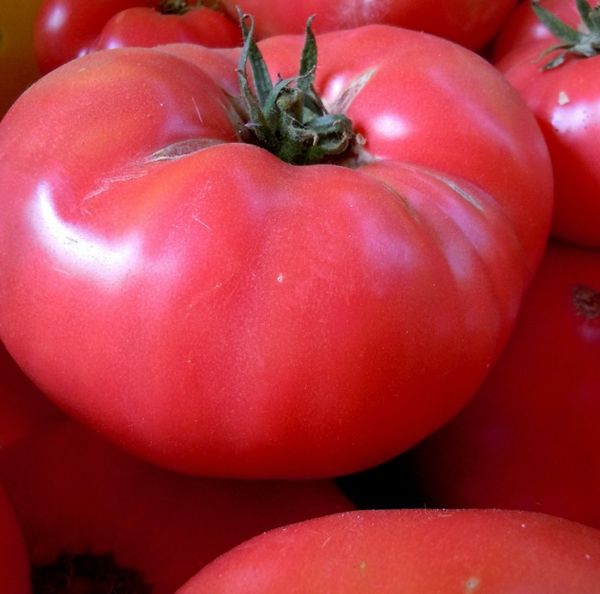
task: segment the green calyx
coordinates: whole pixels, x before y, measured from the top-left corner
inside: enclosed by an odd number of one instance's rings
[[[187,0],[160,0],[158,4],[157,10],[162,14],[168,14],[181,15],[187,13],[191,8],[188,4]]]
[[[600,293],[592,288],[582,285],[576,285],[572,290],[572,299],[576,310],[578,314],[587,320],[592,321],[600,318]]]
[[[570,53],[581,57],[591,57],[597,55],[600,51],[600,6],[592,7],[588,0],[576,0],[577,9],[581,18],[582,28],[578,30],[568,25],[539,4],[539,0],[532,0],[532,8],[537,16],[553,35],[563,42],[553,46],[544,52],[543,56],[558,50],[564,50],[545,65],[542,69],[547,70],[555,68],[561,65]]]
[[[241,140],[259,145],[286,162],[293,164],[310,164],[335,161],[352,151],[357,142],[357,137],[352,128],[352,123],[345,115],[329,113],[314,88],[313,84],[317,61],[317,50],[315,37],[311,29],[312,18],[307,22],[305,42],[300,61],[299,75],[272,82],[263,57],[253,38],[254,24],[251,16],[239,13],[244,42],[237,70],[241,93],[241,110],[244,123],[241,129]],[[248,63],[252,72],[254,90],[250,85],[247,72]]]
[[[157,10],[162,14],[182,15],[194,9],[203,7],[215,10],[220,10],[221,6],[219,0],[159,0]]]

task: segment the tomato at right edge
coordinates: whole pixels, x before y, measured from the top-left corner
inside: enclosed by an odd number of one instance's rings
[[[551,244],[524,302],[515,330],[500,360],[479,392],[459,416],[408,455],[425,504],[429,506],[458,507],[497,507],[545,512],[600,528],[600,302],[600,251],[585,250],[560,244]]]
[[[534,114],[543,132],[550,151],[555,177],[555,205],[552,228],[553,236],[574,244],[600,248],[600,54],[585,58],[569,52],[562,64],[552,69],[544,69],[545,65],[559,55],[560,50],[543,54],[561,42],[549,32],[533,12],[529,1],[523,3],[512,15],[498,38],[494,55],[495,65],[518,91]],[[545,0],[538,4],[574,29],[585,30],[576,8],[576,0]],[[594,0],[589,6],[598,6],[598,1]]]

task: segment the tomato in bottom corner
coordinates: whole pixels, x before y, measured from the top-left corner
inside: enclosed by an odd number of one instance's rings
[[[33,594],[120,592],[128,594],[171,594],[206,563],[240,542],[265,530],[291,522],[355,508],[331,480],[289,482],[220,480],[186,476],[160,469],[129,455],[64,415],[43,397],[2,348],[0,356],[0,483],[6,494],[0,491],[0,594],[25,594],[29,592],[30,570],[26,547],[33,567]]]
[[[276,529],[242,544],[209,564],[175,594],[228,594],[240,592],[248,594],[363,594],[370,592],[381,594],[440,594],[598,594],[600,586],[600,532],[587,526],[542,514],[494,510],[372,510],[336,514]]]
[[[332,481],[237,481],[185,476],[158,468],[130,456],[70,419],[62,419],[12,444],[0,453],[0,477],[21,524],[34,568],[35,592],[46,592],[49,585],[68,578],[74,584],[93,583],[98,587],[108,581],[117,585],[125,592],[171,594],[206,563],[244,540],[269,529],[291,522],[354,508]]]

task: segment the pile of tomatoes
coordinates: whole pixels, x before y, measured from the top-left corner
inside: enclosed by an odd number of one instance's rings
[[[463,593],[600,594],[600,156],[600,2],[585,0],[374,0],[354,3],[342,0],[224,0],[34,0],[14,6],[2,25],[2,92],[0,131],[0,369],[0,591],[4,594],[178,594]]]

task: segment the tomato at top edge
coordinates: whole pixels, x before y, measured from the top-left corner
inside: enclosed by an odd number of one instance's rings
[[[366,2],[349,2],[345,0],[297,0],[291,7],[289,2],[280,0],[221,0],[224,7],[234,19],[239,8],[255,17],[258,37],[263,38],[281,34],[299,34],[303,32],[306,21],[311,15],[315,15],[314,30],[320,33],[373,24],[385,24],[428,32],[450,40],[474,50],[480,49],[493,38],[510,12],[516,4],[516,0],[373,0]]]
[[[209,6],[201,6],[192,1],[176,0],[95,0],[90,2],[78,0],[42,0],[35,24],[35,55],[41,72],[45,73],[70,60],[96,50],[128,46],[147,47],[168,43],[184,42],[197,43],[211,47],[229,47],[241,44],[241,36],[237,20]]]

